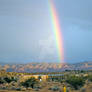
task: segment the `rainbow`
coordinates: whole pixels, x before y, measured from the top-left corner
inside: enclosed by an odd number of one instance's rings
[[[53,0],[49,0],[50,13],[51,21],[52,28],[54,35],[55,38],[57,51],[59,58],[60,63],[64,63],[64,55],[63,42],[62,32],[60,31],[62,31],[59,24],[60,24],[59,21],[57,12],[54,4]]]

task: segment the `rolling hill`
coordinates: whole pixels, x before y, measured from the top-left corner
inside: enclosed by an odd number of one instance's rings
[[[91,61],[89,62],[85,62],[72,64],[62,63],[45,63],[47,62],[39,63],[34,62],[36,63],[31,62],[33,63],[23,64],[11,64],[13,65],[8,64],[0,65],[0,70],[4,69],[5,70],[8,72],[29,72],[27,73],[36,72],[59,72],[67,70],[91,70],[92,68],[92,62]]]

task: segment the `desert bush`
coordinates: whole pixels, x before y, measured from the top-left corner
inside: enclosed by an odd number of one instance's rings
[[[11,77],[5,76],[7,77],[3,77],[3,79],[6,83],[10,83],[14,81],[15,82],[17,82],[18,79],[15,77]]]
[[[35,91],[39,91],[39,88],[34,88]]]
[[[41,76],[38,76],[39,81],[41,78],[42,80]]]
[[[92,82],[92,75],[89,75],[87,78],[88,80]]]
[[[49,89],[48,87],[48,90],[52,90],[51,86]]]
[[[30,87],[28,87],[27,90],[32,90],[32,88]]]
[[[19,87],[20,88],[16,88],[17,91],[20,91],[23,90]]]
[[[54,86],[50,88],[47,90],[59,91],[60,88],[58,86]]]
[[[22,87],[21,89],[22,91],[26,91],[26,88]]]
[[[40,89],[43,88],[39,85],[35,85],[34,88]]]
[[[17,87],[13,86],[12,88],[11,86],[11,90],[23,91],[26,91],[26,88],[22,87]]]
[[[65,80],[61,78],[63,77],[57,76],[54,77],[48,78],[47,82],[48,81],[52,81],[57,82],[62,82],[62,80]]]
[[[5,81],[1,76],[0,78],[0,84],[6,83],[5,82]]]
[[[4,86],[0,89],[5,90],[8,88],[5,86]]]
[[[82,88],[81,91],[82,92],[86,92],[86,88]]]
[[[8,83],[12,82],[11,81],[11,78],[7,77],[2,78]]]
[[[11,87],[11,90],[16,90],[16,87]]]
[[[18,80],[18,78],[16,77],[11,77],[11,81],[17,82]]]
[[[31,79],[27,79],[25,82],[21,82],[21,85],[27,88],[29,87],[34,88],[34,85],[38,83],[38,81],[34,78],[29,78]]]
[[[76,90],[84,85],[85,81],[83,78],[74,76],[70,76],[72,77],[68,77],[66,80],[66,82],[70,84],[71,86],[72,84],[72,88],[73,86]]]

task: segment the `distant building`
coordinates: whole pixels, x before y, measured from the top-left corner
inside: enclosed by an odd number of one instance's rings
[[[23,81],[33,77],[36,79],[43,81],[46,81],[48,79],[48,75],[23,75],[20,77],[20,81]],[[40,80],[39,78],[40,76]]]
[[[52,74],[44,75],[41,74],[37,75],[24,75],[20,76],[20,81],[23,81],[33,77],[36,79],[38,79],[39,81],[42,80],[40,81],[45,81],[49,78],[58,77],[56,76],[61,77],[65,75],[61,74]]]

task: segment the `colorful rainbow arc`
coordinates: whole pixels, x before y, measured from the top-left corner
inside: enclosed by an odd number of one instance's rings
[[[59,59],[61,63],[64,63],[64,54],[63,43],[63,39],[60,26],[59,23],[60,25],[57,12],[55,7],[54,4],[53,0],[49,0],[50,11],[51,21],[52,26],[55,38],[56,42],[57,52],[58,50]]]

